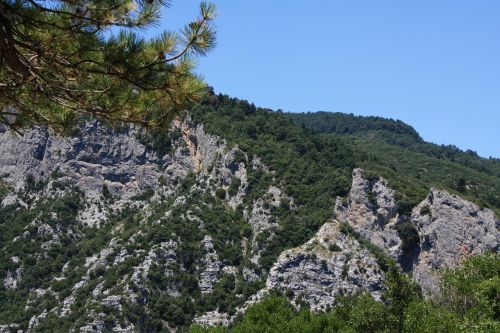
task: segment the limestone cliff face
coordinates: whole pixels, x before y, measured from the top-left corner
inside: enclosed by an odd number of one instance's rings
[[[300,297],[311,306],[312,310],[324,310],[332,306],[338,296],[348,296],[361,291],[369,291],[375,298],[380,299],[384,275],[375,258],[369,251],[361,246],[357,240],[339,231],[339,222],[335,221],[323,225],[313,238],[300,247],[285,251],[281,254],[271,270],[266,283],[267,290],[277,289],[291,294],[294,300]]]
[[[374,255],[353,236],[341,231],[341,223],[347,223],[365,239],[370,241],[398,261],[402,261],[402,243],[396,228],[403,220],[398,214],[394,191],[382,177],[366,178],[363,169],[353,169],[352,186],[347,198],[337,198],[333,217],[305,244],[281,253],[269,272],[263,271],[259,261],[269,241],[279,233],[280,221],[272,212],[286,201],[291,210],[296,209],[293,198],[285,194],[283,183],[257,156],[250,156],[237,145],[229,146],[224,139],[207,133],[202,124],[196,124],[188,117],[174,123],[171,130],[179,134],[172,137],[166,153],[160,154],[145,142],[141,130],[133,126],[117,129],[105,128],[95,121],[83,124],[72,138],[59,137],[39,128],[26,132],[22,137],[0,129],[0,180],[11,187],[11,193],[3,199],[0,206],[5,212],[36,210],[45,204],[45,199],[58,199],[78,192],[83,196],[72,221],[62,212],[44,212],[23,221],[7,248],[14,249],[26,241],[40,247],[30,256],[8,254],[8,268],[0,274],[3,288],[13,292],[21,288],[30,266],[69,244],[77,249],[87,236],[105,229],[108,234],[74,260],[70,257],[51,278],[52,282],[31,288],[23,305],[31,317],[25,322],[0,326],[0,331],[9,331],[21,325],[32,332],[49,316],[67,317],[75,312],[75,304],[80,305],[79,331],[103,332],[108,329],[103,307],[116,314],[113,331],[136,332],[133,324],[119,316],[130,305],[146,309],[159,292],[171,303],[183,296],[182,277],[189,275],[191,285],[203,298],[210,299],[220,283],[256,284],[257,294],[235,297],[240,301],[239,314],[272,289],[281,290],[297,303],[302,300],[318,312],[332,306],[338,296],[365,291],[380,299],[384,275]],[[500,249],[500,223],[494,213],[441,190],[431,189],[430,193],[413,211],[409,221],[416,227],[420,240],[411,269],[416,281],[426,290],[437,291],[436,271],[443,267],[454,267],[466,256]],[[229,324],[232,316],[215,306],[197,314],[195,321],[205,325]],[[251,178],[264,173],[271,181],[250,196]],[[27,192],[27,181],[41,181],[42,187]],[[135,209],[139,217],[131,219],[126,209]],[[211,213],[216,205],[219,209],[217,214],[230,216],[224,219]],[[189,233],[179,236],[184,230],[176,226],[189,226]],[[197,251],[197,257],[187,258],[188,251]],[[161,291],[152,281],[161,280]],[[40,304],[53,304],[44,309]],[[112,284],[105,276],[112,276]]]
[[[342,296],[349,296],[361,292],[368,292],[376,299],[380,299],[383,288],[384,273],[380,267],[374,255],[353,237],[341,231],[339,222],[334,220],[323,225],[311,239],[299,247],[283,251],[272,267],[266,279],[265,287],[255,294],[236,310],[236,314],[232,316],[216,311],[204,314],[195,318],[197,324],[208,326],[229,325],[247,310],[249,306],[261,300],[272,291],[278,290],[288,297],[297,308],[305,303],[314,311],[324,311],[334,306],[336,300]]]
[[[132,126],[119,130],[114,130],[101,126],[94,120],[79,127],[77,135],[70,137],[62,137],[51,135],[45,128],[38,128],[25,132],[22,137],[11,132],[1,131],[0,140],[0,178],[18,188],[23,185],[27,175],[32,175],[37,179],[50,176],[56,170],[63,175],[76,181],[77,185],[89,193],[102,191],[103,183],[109,185],[111,191],[118,193],[134,193],[157,185],[159,170],[160,158],[146,148],[137,138],[139,131]]]
[[[402,250],[402,242],[395,227],[403,221],[399,218],[393,191],[386,180],[380,177],[372,180],[365,179],[363,169],[354,169],[352,176],[352,186],[347,199],[337,198],[333,220],[323,225],[314,237],[302,246],[282,252],[270,272],[266,282],[266,287],[242,308],[241,313],[249,305],[259,300],[269,291],[275,289],[281,290],[295,301],[300,299],[308,303],[313,310],[320,311],[330,307],[339,295],[349,295],[361,291],[366,291],[379,298],[383,289],[384,274],[375,257],[354,238],[339,231],[340,223],[347,223],[363,237],[379,247],[399,262],[403,261]],[[480,207],[447,192],[432,189],[427,198],[414,208],[410,221],[416,226],[420,239],[420,247],[411,270],[416,280],[425,290],[436,291],[439,282],[436,276],[440,268],[457,266],[461,258],[486,251],[498,251],[500,246],[499,231],[499,223],[492,211]],[[213,322],[204,317],[198,322],[209,324],[226,324],[231,321],[217,313]]]
[[[500,222],[491,210],[482,208],[455,195],[451,195],[445,191],[432,189],[427,197],[417,206],[413,209],[411,220],[417,227],[420,238],[420,252],[416,263],[413,269],[413,275],[415,279],[425,290],[436,291],[437,285],[437,269],[445,267],[455,267],[463,260],[470,256],[483,253],[487,251],[498,252],[500,248]]]
[[[416,228],[420,239],[419,245],[411,269],[414,278],[426,291],[437,292],[439,281],[437,276],[440,269],[446,267],[456,267],[463,259],[475,254],[479,254],[489,251],[498,252],[500,248],[500,222],[491,210],[480,207],[457,196],[442,190],[431,189],[427,197],[413,209],[410,221]],[[379,177],[373,181],[365,179],[363,170],[354,168],[352,176],[352,187],[347,199],[337,198],[334,215],[336,219],[349,224],[364,237],[379,247],[402,264],[404,259],[401,252],[402,242],[397,233],[396,226],[403,221],[398,217],[394,193],[387,181]]]
[[[0,330],[14,329],[20,324],[29,331],[35,330],[49,316],[67,317],[75,313],[75,304],[86,304],[80,311],[80,331],[102,332],[107,330],[105,325],[106,315],[98,309],[105,307],[121,315],[125,306],[139,306],[147,312],[152,295],[158,294],[158,290],[152,287],[152,275],[162,280],[162,293],[172,302],[181,296],[179,276],[189,270],[193,285],[205,297],[210,297],[222,277],[244,283],[258,283],[265,276],[260,274],[259,257],[278,222],[268,207],[279,204],[281,199],[287,197],[277,184],[272,184],[253,200],[246,199],[249,189],[248,174],[252,172],[271,173],[257,156],[250,156],[236,146],[229,147],[223,139],[207,133],[202,124],[194,124],[188,116],[182,121],[173,122],[172,137],[165,154],[160,154],[146,143],[142,131],[134,126],[118,129],[105,128],[96,122],[89,122],[81,126],[75,136],[69,138],[57,137],[41,127],[28,131],[21,137],[4,130],[0,131],[0,180],[11,188],[10,194],[2,200],[0,208],[9,211],[17,209],[39,209],[46,199],[61,199],[79,192],[82,198],[74,221],[65,220],[64,226],[60,215],[49,212],[47,216],[36,216],[21,227],[21,232],[10,241],[15,245],[19,242],[35,242],[41,246],[31,258],[31,265],[70,244],[76,246],[85,239],[88,228],[95,227],[99,230],[112,223],[110,239],[75,262],[70,256],[62,269],[53,276],[53,281],[67,281],[68,288],[64,293],[48,285],[31,289],[26,300],[26,311],[33,314],[28,323],[14,323],[0,326]],[[237,210],[250,233],[232,240],[222,238],[218,235],[214,220],[208,213],[214,200],[229,214]],[[162,228],[173,214],[181,224],[190,225],[199,242],[200,255],[186,263],[186,253],[181,250],[188,240]],[[24,280],[27,257],[12,256],[7,270],[0,273],[3,289],[17,290]],[[117,213],[127,209],[134,209],[140,212],[140,218],[131,223],[116,218]],[[228,261],[230,256],[250,259],[242,274]],[[136,331],[133,325],[126,320],[113,327],[113,331],[132,332]],[[39,303],[45,299],[56,299],[56,305],[49,308],[40,308]],[[145,241],[144,237],[153,227],[162,230],[152,236],[159,240]],[[217,310],[209,310],[204,316],[210,323],[216,318]],[[225,246],[232,246],[239,254],[217,252]],[[34,189],[28,189],[27,181],[41,183]],[[115,276],[113,284],[106,283],[106,275]],[[257,237],[263,231],[267,231],[266,237]],[[116,271],[127,272],[117,277]],[[228,223],[233,223],[233,217],[228,217]],[[220,318],[226,318],[227,314],[221,313]]]
[[[383,249],[392,257],[397,258],[401,253],[401,241],[397,234],[396,227],[398,220],[397,209],[394,197],[394,192],[389,186],[387,181],[380,177],[373,180],[366,180],[362,169],[354,169],[352,173],[352,185],[346,202],[341,198],[337,198],[335,207],[334,216],[339,221],[348,223],[366,239],[370,240],[374,244]]]
[[[169,181],[181,179],[190,171],[198,172],[206,171],[218,155],[222,155],[226,147],[222,140],[205,132],[202,125],[194,126],[188,116],[184,121],[174,121],[173,128],[182,130],[182,139],[172,142],[172,153],[161,156],[153,150],[148,148],[141,138],[145,131],[136,126],[127,126],[117,129],[113,129],[103,126],[96,121],[90,121],[79,126],[76,134],[70,137],[62,137],[54,135],[44,128],[35,128],[20,136],[4,129],[0,129],[0,179],[18,188],[22,186],[28,175],[32,175],[36,179],[48,177],[56,171],[61,175],[75,181],[77,186],[85,191],[88,195],[99,194],[105,184],[113,194],[125,197],[130,197],[146,189],[158,187],[158,179],[161,175]]]

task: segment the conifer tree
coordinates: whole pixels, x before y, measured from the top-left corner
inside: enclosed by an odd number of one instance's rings
[[[215,5],[201,2],[199,17],[189,23],[179,32],[166,31],[153,39],[145,39],[136,32],[158,22],[161,7],[171,5],[167,0],[62,0],[54,1],[20,0],[0,0],[0,123],[17,130],[33,125],[46,125],[57,131],[67,130],[79,119],[91,117],[111,123],[131,122],[149,125],[157,125],[168,121],[191,102],[202,95],[206,84],[193,72],[193,59],[210,51],[215,46],[215,31],[213,25]]]

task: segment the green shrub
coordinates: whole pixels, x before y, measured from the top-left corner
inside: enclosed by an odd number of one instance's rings
[[[132,197],[131,200],[141,201],[145,201],[150,199],[154,194],[155,193],[154,189],[147,189],[142,192]]]
[[[328,247],[331,252],[340,252],[343,250],[335,243],[330,243]]]
[[[106,184],[103,184],[102,191],[103,198],[106,200],[111,201],[114,199],[113,196],[109,190],[109,189]]]
[[[216,197],[218,197],[220,199],[224,200],[226,196],[226,190],[222,188],[218,188],[215,192]]]
[[[239,164],[240,163],[246,163],[247,161],[245,154],[240,150],[237,150],[235,153],[234,158],[234,162]]]
[[[411,253],[413,249],[417,248],[420,242],[420,238],[417,229],[413,223],[409,221],[405,221],[405,222],[398,224],[396,227],[398,234],[402,241],[402,248],[403,254],[407,255]]]
[[[425,215],[431,216],[431,211],[429,206],[427,205],[425,205],[421,207],[420,211],[420,215],[426,216]]]
[[[32,174],[28,174],[26,178],[26,190],[29,192],[38,192],[44,189],[47,184],[47,180],[41,178],[37,181],[35,178]]]
[[[241,184],[241,180],[239,178],[235,177],[234,176],[231,180],[231,182],[227,192],[228,192],[229,195],[232,196],[236,195]]]

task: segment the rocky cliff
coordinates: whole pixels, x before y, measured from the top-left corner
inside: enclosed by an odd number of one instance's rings
[[[432,189],[427,197],[417,206],[413,210],[410,221],[417,227],[420,238],[418,259],[413,268],[413,275],[416,281],[427,291],[436,292],[438,286],[437,269],[445,267],[455,267],[465,259],[473,255],[482,254],[488,251],[496,253],[500,252],[500,222],[491,210],[482,208],[459,197],[438,189]]]
[[[398,232],[398,226],[406,222],[415,228],[419,239],[417,248],[412,250],[408,255],[414,256],[410,269],[417,282],[422,286],[425,291],[437,292],[439,282],[437,276],[439,269],[446,267],[452,268],[457,266],[463,259],[475,254],[481,254],[487,251],[498,252],[500,248],[500,222],[492,211],[478,206],[459,197],[443,190],[431,189],[427,197],[414,208],[410,217],[398,216],[394,193],[389,187],[387,181],[380,177],[371,180],[365,179],[363,169],[354,169],[352,175],[353,179],[351,190],[347,199],[337,198],[334,216],[338,220],[349,224],[364,237],[382,249],[389,255],[396,259],[401,265],[407,264],[402,248],[403,242]]]
[[[272,174],[258,157],[249,157],[236,146],[228,147],[224,141],[205,132],[202,125],[196,125],[188,118],[184,121],[175,123],[170,131],[172,135],[163,155],[152,149],[138,128],[107,129],[94,122],[86,123],[79,128],[78,134],[70,138],[57,137],[40,128],[29,131],[21,137],[4,130],[0,135],[0,177],[10,190],[2,199],[1,206],[6,218],[2,223],[12,236],[8,241],[12,246],[1,254],[8,262],[1,275],[4,289],[14,293],[26,290],[24,307],[31,316],[28,322],[10,324],[34,330],[53,316],[75,318],[83,331],[107,330],[110,326],[104,322],[108,316],[103,310],[118,312],[115,318],[124,318],[125,308],[141,305],[148,314],[151,298],[166,303],[189,296],[189,292],[200,292],[199,297],[225,298],[214,290],[221,281],[248,281],[257,286],[260,282],[258,259],[278,222],[271,214],[269,206],[278,205],[285,196],[277,184],[269,183],[257,193],[249,191],[248,174]],[[35,269],[55,255],[64,260],[51,266],[46,281],[33,281]],[[125,318],[111,325],[115,331],[134,331],[133,325]],[[22,253],[26,242],[33,243],[35,253]],[[218,308],[215,304],[205,306],[208,312]],[[172,310],[183,312],[182,306],[175,304]],[[51,306],[43,305],[50,299],[56,301]],[[180,322],[173,313],[171,322]],[[68,245],[76,252],[67,254]],[[242,302],[250,295],[238,296]],[[196,284],[189,291],[188,282]],[[22,214],[27,219],[17,221]],[[240,264],[247,257],[249,262]],[[255,198],[247,199],[249,193]]]
[[[366,178],[362,169],[353,169],[351,190],[346,198],[337,197],[331,220],[325,221],[313,237],[304,244],[274,254],[277,258],[268,270],[262,263],[269,258],[268,245],[281,235],[283,212],[290,215],[301,208],[285,190],[286,185],[262,160],[207,132],[204,126],[188,118],[174,123],[160,147],[141,129],[133,126],[111,129],[94,122],[85,123],[74,136],[63,138],[37,127],[20,137],[4,129],[0,131],[1,227],[2,236],[1,261],[2,297],[12,302],[9,318],[2,317],[0,331],[21,329],[28,331],[44,330],[56,323],[60,327],[88,332],[114,331],[132,332],[145,327],[150,330],[175,330],[194,321],[204,325],[226,324],[272,289],[280,290],[298,305],[307,304],[317,312],[333,306],[337,297],[367,291],[379,300],[383,288],[384,272],[377,257],[366,243],[374,244],[401,265],[408,259],[398,226],[411,223],[420,239],[412,249],[410,271],[423,288],[434,292],[439,285],[434,272],[443,267],[453,267],[468,255],[500,250],[499,222],[494,213],[446,192],[434,189],[408,216],[399,216],[395,196],[388,181],[380,177]],[[353,229],[357,236],[346,230],[345,225]]]
[[[352,295],[358,292],[367,291],[379,300],[383,285],[383,273],[374,255],[360,244],[356,239],[340,231],[339,222],[335,221],[324,224],[313,238],[300,247],[284,251],[280,256],[271,270],[265,286],[269,290],[277,289],[289,294],[295,302],[299,299],[309,304],[313,310],[325,310],[333,306],[337,297]]]
[[[397,209],[393,191],[389,186],[387,181],[379,176],[375,179],[368,180],[364,178],[364,171],[361,169],[354,169],[352,175],[352,185],[347,200],[337,197],[335,206],[334,217],[339,221],[348,223],[365,238],[369,240],[378,247],[382,248],[396,259],[401,253],[401,241],[397,234],[396,225],[398,221]]]

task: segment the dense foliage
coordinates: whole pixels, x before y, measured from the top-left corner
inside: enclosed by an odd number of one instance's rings
[[[366,117],[340,113],[317,112],[315,113],[291,113],[285,114],[296,124],[311,129],[316,133],[350,138],[355,149],[370,155],[369,159],[362,164],[363,167],[391,180],[391,184],[400,194],[401,212],[407,212],[419,199],[424,196],[430,186],[438,186],[448,190],[459,192],[461,196],[494,210],[500,213],[500,160],[495,158],[488,159],[480,157],[472,150],[463,151],[452,145],[441,145],[425,142],[412,127],[398,120],[387,119],[379,117]]]
[[[399,120],[395,120],[371,116],[356,116],[351,114],[324,112],[319,112],[309,113],[288,113],[287,116],[291,118],[294,123],[311,129],[317,133],[325,133],[343,136],[354,136],[374,141],[386,143],[410,150],[411,151],[424,154],[428,156],[450,161],[495,176],[500,177],[500,159],[491,157],[488,159],[479,157],[476,152],[471,150],[463,151],[452,145],[441,145],[425,142],[413,128]]]
[[[78,210],[83,204],[81,194],[76,188],[71,188],[72,193],[65,196],[44,199],[36,203],[31,199],[30,186],[26,191],[20,195],[28,206],[24,207],[18,204],[3,208],[0,217],[0,243],[2,247],[0,254],[0,270],[3,278],[7,271],[16,271],[16,260],[27,264],[22,272],[23,278],[15,290],[7,289],[2,285],[0,289],[0,321],[5,322],[12,321],[27,322],[36,311],[36,306],[32,310],[26,311],[25,306],[31,290],[39,288],[46,288],[53,283],[53,278],[60,273],[69,256],[82,266],[81,262],[87,255],[95,250],[95,245],[102,239],[96,238],[91,238],[79,240],[66,234],[55,239],[49,234],[42,230],[57,229],[66,231],[83,232],[86,237],[93,233],[91,229],[83,230],[74,223]],[[77,265],[69,279],[54,284],[55,288],[64,295],[69,294],[73,285],[79,277],[79,272],[84,268]],[[44,308],[57,303],[56,299],[50,297],[35,305]],[[43,220],[45,224],[45,229],[38,228],[31,222],[37,218]],[[39,255],[43,247],[47,250],[48,256]]]
[[[374,300],[368,293],[362,293],[351,298],[341,298],[332,310],[321,313],[313,313],[306,306],[298,310],[283,296],[275,293],[249,308],[245,315],[230,328],[217,328],[205,329],[201,327],[190,328],[192,333],[211,332],[295,332],[299,333],[340,332],[394,332],[425,333],[444,332],[448,333],[465,332],[498,332],[500,328],[499,300],[500,296],[500,258],[499,254],[487,254],[482,256],[473,257],[466,261],[459,268],[445,271],[442,277],[442,293],[435,299],[424,299],[410,277],[393,271],[386,279],[386,291],[381,302]]]
[[[340,135],[356,135],[376,139],[403,146],[408,146],[415,143],[420,143],[424,142],[415,129],[399,120],[395,120],[372,116],[358,116],[337,112],[317,112],[313,113],[309,112],[307,113],[287,113],[286,115],[291,118],[294,123],[299,125],[303,125],[317,133],[330,133]]]
[[[227,139],[233,144],[238,144],[243,150],[261,157],[276,173],[278,178],[284,181],[287,193],[297,200],[297,204],[314,205],[316,210],[312,209],[308,213],[319,214],[317,210],[326,210],[321,216],[323,223],[331,212],[333,196],[347,194],[350,184],[350,172],[354,166],[364,168],[368,177],[382,176],[388,180],[397,193],[399,212],[406,215],[427,195],[431,187],[442,188],[493,210],[500,216],[500,160],[481,158],[471,153],[424,142],[413,128],[401,122],[377,117],[363,117],[334,113],[289,114],[258,108],[248,102],[221,95],[212,95],[194,108],[193,117],[207,126],[209,131]],[[306,223],[316,230],[318,219],[314,218],[312,224]],[[374,131],[381,135],[373,135]],[[451,154],[448,150],[456,152]]]

